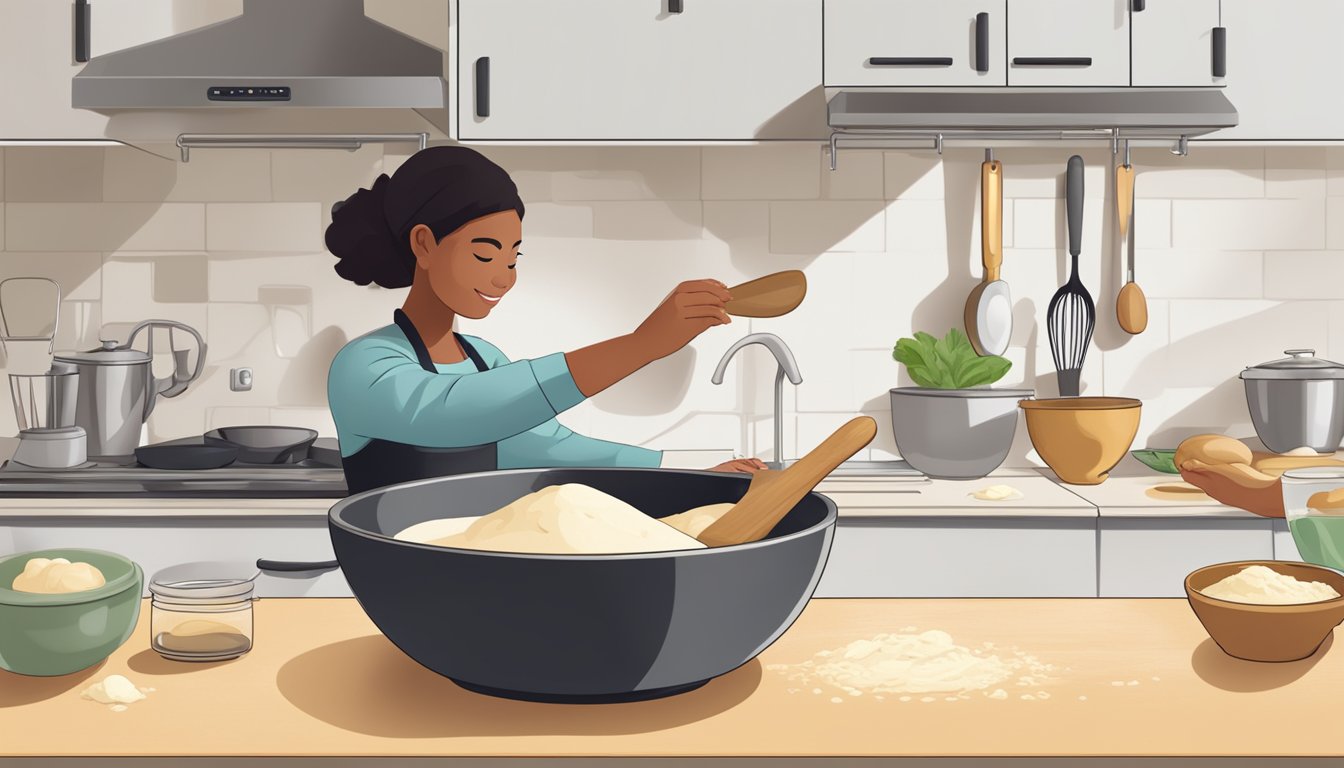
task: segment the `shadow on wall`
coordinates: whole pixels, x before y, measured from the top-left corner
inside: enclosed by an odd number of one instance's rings
[[[327,375],[334,357],[349,340],[345,332],[338,327],[330,326],[319,331],[305,344],[300,347],[286,368],[280,383],[277,405],[323,407],[327,406]]]

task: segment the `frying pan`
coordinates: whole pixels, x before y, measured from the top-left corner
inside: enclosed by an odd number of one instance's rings
[[[257,464],[275,464],[296,463],[306,458],[310,447],[317,437],[317,431],[305,428],[278,426],[230,426],[212,430],[203,435],[206,445],[221,445],[235,447],[238,452],[238,461]]]
[[[203,470],[220,468],[236,462],[239,453],[236,446],[224,444],[204,444],[199,437],[186,440],[178,440],[137,447],[135,451],[136,460],[144,466],[156,469],[175,470]]]
[[[597,703],[646,700],[689,691],[748,662],[782,635],[802,611],[818,584],[831,544],[837,517],[834,502],[814,492],[805,495],[761,541],[723,547],[622,555],[548,555],[466,550],[396,540],[392,536],[411,525],[439,518],[484,515],[545,486],[580,482],[615,496],[656,519],[707,504],[738,501],[745,493],[751,478],[736,474],[656,469],[574,468],[491,472],[443,477],[375,489],[340,501],[329,512],[329,530],[337,560],[361,607],[388,638],[412,659],[467,689],[496,696],[544,702]]]

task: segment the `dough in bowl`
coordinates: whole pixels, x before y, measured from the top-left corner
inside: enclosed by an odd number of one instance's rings
[[[25,565],[24,571],[15,578],[11,588],[16,591],[46,594],[54,594],[78,592],[97,588],[105,584],[105,578],[99,569],[90,564],[82,562],[71,562],[64,558],[31,558]]]
[[[706,548],[702,542],[614,497],[587,485],[572,483],[547,487],[523,497],[492,513],[476,518],[432,520],[412,526],[398,533],[394,538],[439,546],[479,550],[541,554],[618,554]],[[465,524],[465,530],[443,534]]]

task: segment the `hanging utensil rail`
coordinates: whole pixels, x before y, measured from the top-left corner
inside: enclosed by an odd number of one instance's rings
[[[180,150],[182,162],[189,162],[190,150],[198,148],[286,148],[359,150],[365,143],[415,142],[422,151],[427,147],[428,133],[387,133],[383,134],[181,134],[177,137],[176,144]]]
[[[862,129],[848,128],[833,130],[830,135],[830,169],[836,171],[838,151],[843,143],[850,148],[867,148],[923,150],[932,149],[941,155],[946,144],[950,142],[964,142],[982,146],[987,143],[1021,141],[1031,142],[1054,141],[1076,142],[1085,141],[1102,141],[1110,143],[1114,154],[1121,141],[1132,142],[1136,145],[1170,146],[1172,154],[1182,156],[1189,155],[1189,135],[1147,131],[1140,129],[1099,128],[1067,129],[951,129],[943,131],[887,129]]]

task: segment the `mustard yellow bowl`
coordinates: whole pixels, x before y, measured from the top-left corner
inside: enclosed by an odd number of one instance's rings
[[[1036,451],[1061,480],[1069,484],[1094,485],[1104,482],[1110,472],[1123,458],[1131,447],[1140,423],[1141,401],[1131,398],[1109,397],[1078,397],[1072,398],[1032,399],[1020,401],[1031,441]]]

